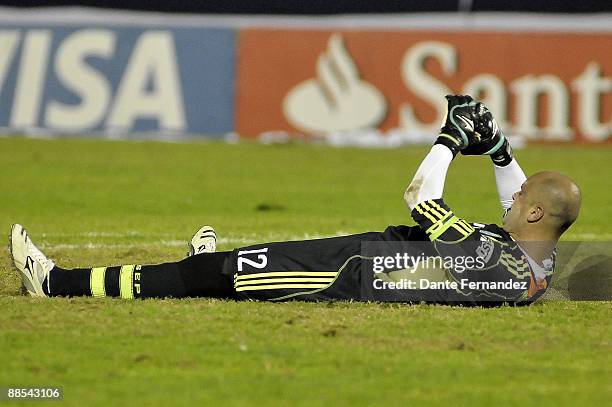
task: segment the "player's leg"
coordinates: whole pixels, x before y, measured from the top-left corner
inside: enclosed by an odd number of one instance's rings
[[[50,260],[33,244],[26,231],[19,225],[14,225],[11,231],[10,245],[14,263],[21,276],[24,286],[32,296],[81,296],[137,298],[155,298],[172,297],[176,298],[200,296],[226,298],[234,296],[233,282],[230,276],[223,274],[224,266],[230,252],[206,253],[192,256],[178,262],[155,265],[127,265],[121,266],[85,268],[68,270],[58,267]]]
[[[47,283],[48,296],[80,296],[136,298],[163,298],[170,297],[174,298],[197,297],[231,298],[234,292],[231,278],[222,273],[224,264],[230,252],[195,255],[177,262],[172,262],[154,265],[129,265],[65,270],[56,266],[49,272]]]

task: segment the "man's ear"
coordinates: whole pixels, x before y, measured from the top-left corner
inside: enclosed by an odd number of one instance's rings
[[[528,213],[527,220],[529,223],[533,223],[537,222],[543,218],[544,214],[544,210],[541,204],[536,204],[530,208]]]

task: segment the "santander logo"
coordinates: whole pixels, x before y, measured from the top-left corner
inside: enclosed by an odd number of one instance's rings
[[[347,131],[375,127],[384,119],[387,113],[387,103],[382,93],[371,84],[360,79],[358,69],[351,56],[345,47],[341,35],[333,34],[329,40],[327,48],[319,57],[316,66],[316,78],[310,79],[295,86],[286,96],[283,103],[283,109],[285,117],[294,127],[309,133],[320,134],[338,131]]]

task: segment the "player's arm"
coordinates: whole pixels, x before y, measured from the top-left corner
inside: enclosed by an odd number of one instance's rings
[[[512,159],[506,166],[499,166],[494,163],[494,170],[499,199],[503,210],[506,211],[512,206],[513,200],[512,196],[516,192],[520,190],[522,185],[526,181],[526,176],[516,160]]]
[[[489,155],[493,163],[496,182],[500,203],[504,211],[510,208],[513,202],[512,195],[519,190],[526,179],[525,174],[514,157],[512,149],[509,143],[492,114],[484,104],[478,103],[476,107],[477,114],[475,132],[478,136],[479,141],[474,143],[460,152],[464,155]]]
[[[444,145],[435,144],[420,165],[412,181],[404,193],[404,199],[411,211],[421,202],[434,199],[440,199],[442,196],[446,177],[448,169],[454,157],[452,151]]]
[[[450,244],[459,243],[470,237],[474,232],[474,228],[464,220],[458,217],[446,204],[441,197],[436,199],[430,199],[419,202],[412,210],[411,214],[416,223],[425,231],[429,239],[433,242],[447,243]]]
[[[442,197],[446,175],[451,162],[458,152],[468,146],[473,137],[474,123],[474,108],[476,104],[470,96],[454,95],[445,96],[448,102],[445,122],[434,145],[419,167],[412,181],[404,193],[404,200],[411,210],[421,202]]]

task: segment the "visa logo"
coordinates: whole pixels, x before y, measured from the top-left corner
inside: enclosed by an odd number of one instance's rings
[[[19,129],[45,128],[67,133],[74,133],[86,131],[124,132],[140,128],[145,130],[184,131],[187,127],[183,94],[173,35],[166,30],[132,30],[128,34],[106,29],[0,29],[0,127]]]

